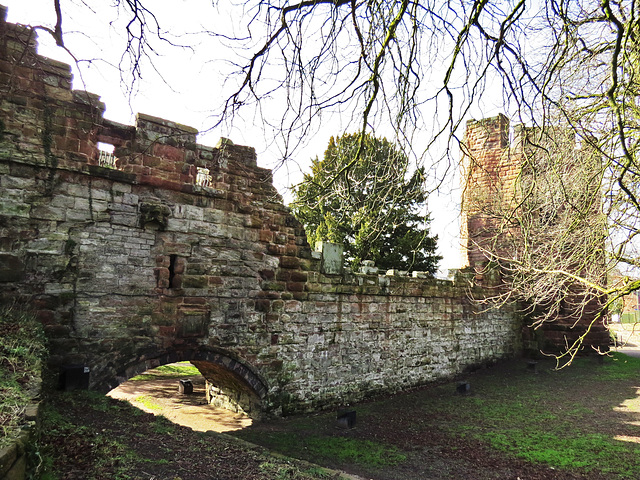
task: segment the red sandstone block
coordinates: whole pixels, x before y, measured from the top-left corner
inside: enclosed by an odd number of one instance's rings
[[[55,321],[55,315],[53,311],[49,310],[40,310],[38,311],[37,312],[37,317],[40,322],[45,325],[50,325],[54,323]]]
[[[177,331],[177,327],[173,326],[159,326],[158,328],[159,332],[158,332],[160,336],[175,336]]]
[[[156,278],[156,283],[158,288],[169,288],[169,283],[170,273],[168,268],[154,268],[154,274]]]
[[[257,311],[262,312],[269,312],[270,310],[271,301],[266,299],[260,299],[255,302],[255,307]]]
[[[155,186],[161,186],[163,180],[157,176],[145,174],[141,174],[139,180],[141,184],[145,184]],[[134,168],[134,173],[138,173],[139,169],[138,168]]]
[[[224,283],[224,281],[222,277],[216,276],[209,276],[208,281],[208,285],[211,286],[216,286],[223,285]]]
[[[284,256],[280,258],[280,267],[283,268],[292,268],[292,269],[301,267],[300,266],[300,259],[296,257],[288,256]],[[284,250],[283,246],[281,248]]]
[[[84,155],[88,158],[92,158],[96,157],[97,153],[97,150],[93,143],[88,141],[81,141],[79,147],[79,153]]]
[[[186,264],[186,259],[181,257],[177,257],[174,266],[174,273],[177,274],[182,274],[185,272]]]
[[[153,147],[153,153],[158,156],[171,161],[176,162],[184,162],[184,150],[170,145],[157,143]]]
[[[57,149],[68,152],[78,152],[80,144],[79,140],[67,137],[63,137],[55,136],[54,139],[54,143]]]
[[[263,269],[265,270],[260,270],[259,273],[262,279],[268,280],[272,280],[275,276],[275,272],[273,270],[267,269]]]
[[[274,233],[270,230],[260,230],[259,235],[260,241],[263,242],[272,242],[274,237]]]
[[[144,156],[139,154],[135,154],[128,156],[126,159],[126,164],[129,165],[142,165],[143,159]]]
[[[140,183],[149,185],[170,190],[180,190],[182,185],[181,183],[165,180],[167,179],[160,178],[154,175],[140,175],[139,180]]]
[[[123,171],[125,172],[134,174],[140,176],[148,175],[150,171],[151,170],[147,167],[143,167],[142,165],[136,165],[127,164],[123,165]]]
[[[303,292],[305,289],[305,283],[299,282],[287,282],[286,287],[287,285],[287,290],[291,292]]]
[[[276,275],[276,280],[280,282],[287,282],[291,280],[291,271],[287,270],[279,270]]]
[[[37,90],[42,90],[43,87],[37,82],[32,81],[30,78],[20,76],[14,78],[14,81],[17,85],[17,89],[26,92]]]
[[[141,161],[142,160],[142,165],[152,168],[154,168],[158,166],[162,163],[162,159],[161,158],[147,155],[142,155]]]
[[[299,271],[292,271],[290,277],[292,282],[307,282],[308,278],[308,276],[307,272]]]

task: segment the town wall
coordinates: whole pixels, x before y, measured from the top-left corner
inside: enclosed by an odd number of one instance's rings
[[[197,144],[195,128],[140,113],[134,126],[122,125],[103,118],[104,106],[95,94],[72,90],[70,66],[37,55],[33,30],[1,21],[0,35],[0,300],[32,307],[45,326],[49,341],[51,378],[62,379],[62,386],[107,390],[147,368],[180,360],[191,360],[208,379],[212,391],[226,391],[232,403],[251,414],[307,411],[347,404],[375,394],[386,394],[459,374],[464,371],[519,354],[521,322],[512,308],[488,310],[471,299],[486,295],[461,272],[451,281],[437,280],[420,273],[397,275],[366,267],[363,272],[332,272],[307,243],[303,228],[290,213],[272,184],[271,171],[258,167],[255,151],[222,138],[215,148]],[[115,147],[112,155],[98,148],[99,142]]]

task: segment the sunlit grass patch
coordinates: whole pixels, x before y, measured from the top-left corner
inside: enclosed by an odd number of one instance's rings
[[[195,376],[200,375],[199,370],[189,362],[178,362],[180,363],[168,364],[149,370],[142,374],[133,377],[128,380],[132,381],[145,381],[158,379],[177,378]]]
[[[149,410],[161,410],[162,407],[159,404],[155,403],[153,397],[146,395],[145,395],[134,398],[134,402],[140,405]]]
[[[640,378],[640,358],[632,357],[622,353],[617,352],[612,354],[606,358],[601,368],[600,378],[603,380],[623,380],[636,378]]]

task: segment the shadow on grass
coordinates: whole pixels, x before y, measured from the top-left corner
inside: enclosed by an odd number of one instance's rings
[[[470,395],[456,395],[456,381],[411,392],[356,405],[358,423],[355,429],[343,430],[336,427],[335,412],[309,416],[301,416],[259,423],[233,434],[287,455],[377,479],[403,479],[426,478],[435,480],[448,478],[513,479],[640,478],[640,359],[616,354],[601,361],[594,358],[578,359],[574,365],[559,371],[552,370],[553,362],[540,361],[534,374],[523,360],[515,360],[464,376],[471,384]]]

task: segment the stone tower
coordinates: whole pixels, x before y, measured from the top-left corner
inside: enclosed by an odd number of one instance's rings
[[[523,190],[529,195],[538,186],[531,182],[531,168],[544,169],[546,165],[559,160],[561,175],[572,176],[572,163],[582,169],[586,158],[596,158],[588,152],[577,150],[572,131],[553,126],[540,135],[541,130],[515,125],[513,142],[509,141],[509,120],[502,114],[491,118],[468,121],[462,148],[462,165],[463,193],[461,219],[461,231],[463,264],[474,271],[476,283],[494,288],[497,293],[508,292],[509,286],[508,274],[496,267],[498,263],[507,264],[521,248],[523,237],[517,218],[531,213],[523,206]],[[582,346],[608,350],[609,335],[600,315],[602,299],[584,292],[577,286],[553,303],[553,313],[536,329],[525,328],[524,337],[532,350],[561,351],[590,329],[583,342]],[[534,311],[537,319],[547,306],[537,305],[523,305],[523,311]],[[601,257],[594,262],[604,270],[604,249]],[[600,215],[599,205],[595,205],[593,215]],[[547,191],[541,190],[533,194],[542,197]],[[500,256],[502,262],[491,262]],[[576,245],[580,244],[581,238],[576,238]],[[546,156],[537,155],[544,150]]]

